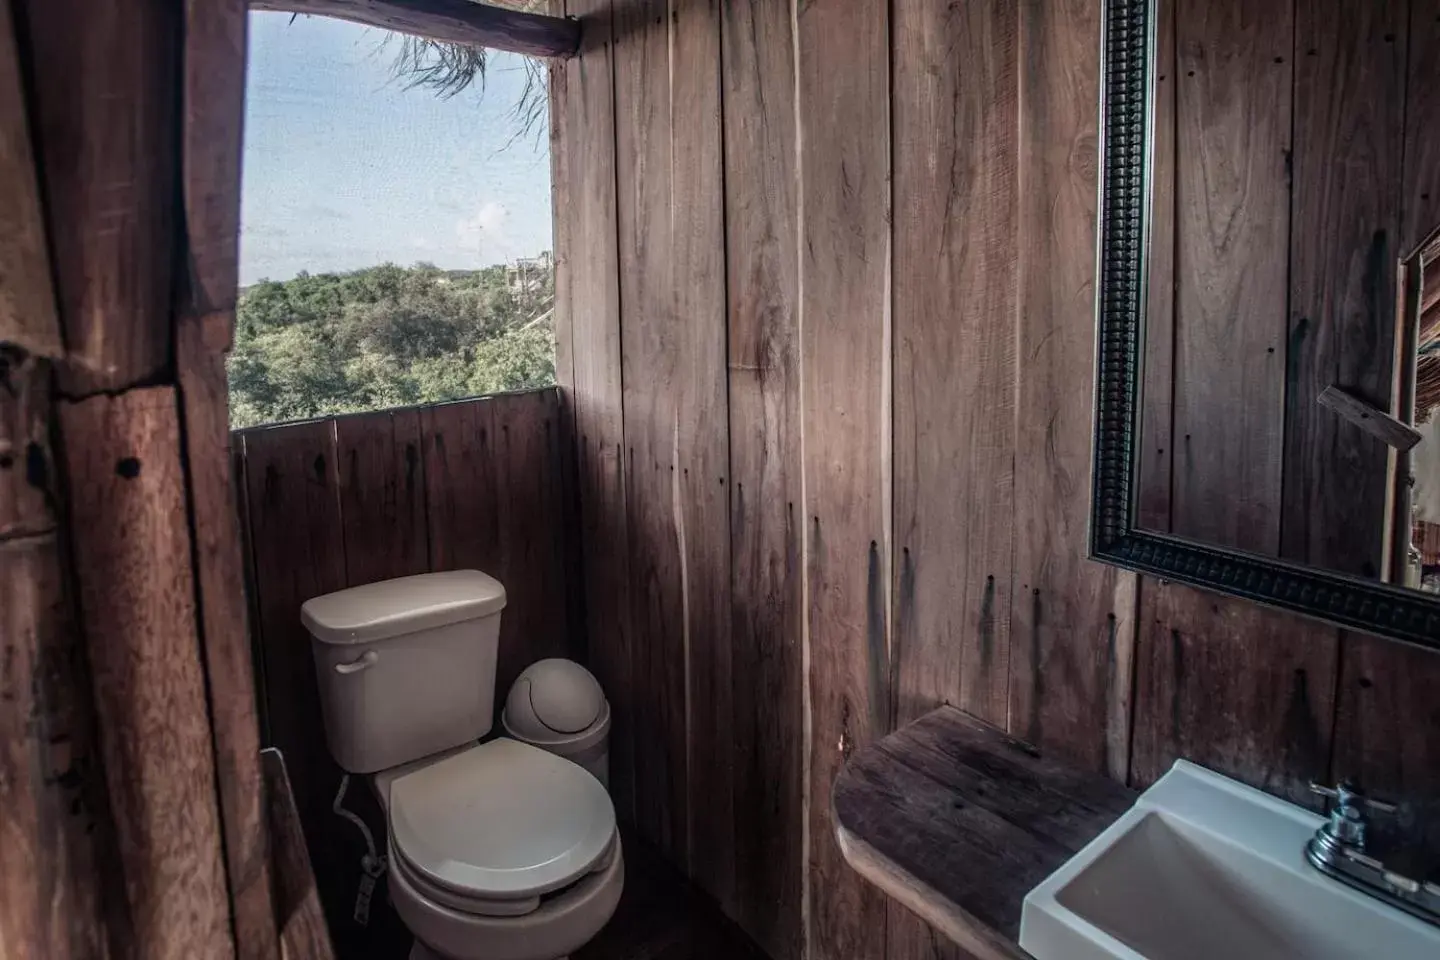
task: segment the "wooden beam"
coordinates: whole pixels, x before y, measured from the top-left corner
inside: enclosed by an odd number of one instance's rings
[[[581,24],[576,20],[519,11],[466,0],[251,0],[250,9],[328,16],[438,41],[465,44],[539,57],[569,57],[576,53],[580,44]]]
[[[282,753],[274,747],[259,752],[268,800],[268,823],[273,842],[271,847],[277,891],[277,922],[285,960],[333,960],[334,951],[320,903],[315,879],[308,856],[299,814]]]
[[[1334,411],[1343,419],[1402,453],[1411,449],[1422,440],[1422,434],[1414,428],[1373,405],[1332,384],[1319,394],[1317,403]]]

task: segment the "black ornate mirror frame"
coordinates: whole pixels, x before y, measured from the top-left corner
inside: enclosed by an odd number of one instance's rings
[[[1092,559],[1177,582],[1181,582],[1429,648],[1440,649],[1440,597],[1137,528],[1134,489],[1145,316],[1150,193],[1149,189],[1154,0],[1107,0],[1104,17],[1101,184],[1094,457],[1089,551]]]

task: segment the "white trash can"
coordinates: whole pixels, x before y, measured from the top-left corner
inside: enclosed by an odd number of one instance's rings
[[[510,689],[502,715],[502,723],[508,736],[564,757],[586,769],[608,789],[608,737],[610,726],[610,708],[598,682],[587,669],[575,662],[563,659],[546,659],[534,663],[523,671]]]

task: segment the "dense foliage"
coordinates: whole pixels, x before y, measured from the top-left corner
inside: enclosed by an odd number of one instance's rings
[[[503,264],[476,271],[445,271],[425,263],[408,269],[389,264],[344,274],[300,275],[284,282],[264,281],[242,291],[237,314],[236,342],[229,364],[232,425],[236,427],[388,407],[435,402],[554,383],[553,270],[536,271],[521,281]]]

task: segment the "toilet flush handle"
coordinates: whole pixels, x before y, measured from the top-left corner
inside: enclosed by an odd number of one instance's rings
[[[378,653],[372,650],[365,653],[357,659],[351,662],[335,663],[334,670],[340,674],[352,674],[363,670],[373,665],[378,659]]]

